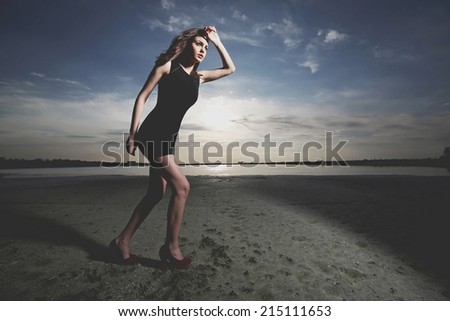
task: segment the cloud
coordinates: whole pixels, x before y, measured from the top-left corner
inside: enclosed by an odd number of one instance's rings
[[[271,115],[271,116],[267,118],[267,121],[274,123],[280,124],[284,126],[285,125],[292,125],[297,126],[299,122],[294,118],[288,115]]]
[[[175,5],[174,1],[170,0],[161,0],[161,5],[162,9],[167,10],[169,10],[175,7]]]
[[[203,125],[201,125],[193,123],[183,123],[181,127],[181,130],[190,131],[203,131],[210,130],[210,128]]]
[[[276,23],[262,24],[258,24],[254,26],[254,31],[256,35],[263,36],[269,32],[270,33],[280,38],[285,46],[288,50],[293,49],[297,47],[301,44],[303,40],[301,36],[303,32],[301,28],[297,26],[297,24],[289,18],[283,18],[282,22]]]
[[[308,68],[312,74],[316,73],[319,69],[319,64],[317,60],[312,56],[310,56],[302,63],[300,63],[296,64],[300,67]]]
[[[304,57],[303,61],[296,64],[300,67],[311,69],[310,70],[312,74],[316,73],[320,68],[320,66],[324,58],[322,54],[324,51],[333,49],[335,45],[347,39],[348,35],[343,33],[341,33],[336,30],[326,30],[321,29],[317,33],[311,40],[305,48]]]
[[[171,15],[166,22],[163,22],[158,19],[144,19],[143,24],[148,26],[152,30],[158,29],[162,29],[168,32],[172,33],[177,32],[177,33],[190,27],[193,25],[193,21],[191,17],[184,14],[179,14],[181,15],[175,16]]]
[[[192,19],[188,16],[184,14],[181,15],[177,17],[174,16],[170,16],[168,24],[172,29],[173,30],[179,30],[184,28],[184,29],[192,26],[194,24],[193,23]]]
[[[214,20],[218,23],[222,25],[224,25],[226,23],[226,19],[222,17],[218,17]]]
[[[415,54],[400,52],[402,51],[398,50],[383,48],[376,46],[373,50],[373,57],[380,60],[391,63],[408,63],[417,62],[420,58],[414,55]]]
[[[0,127],[5,131],[1,133],[2,141],[1,148],[8,157],[45,158],[99,159],[101,155],[101,147],[104,142],[116,138],[103,135],[109,131],[127,132],[133,103],[133,99],[125,99],[118,94],[110,93],[90,93],[89,97],[82,100],[77,100],[50,98],[45,98],[38,96],[33,92],[26,92],[26,87],[21,87],[21,94],[13,94],[0,92],[0,106],[10,108],[7,117],[0,117]],[[84,145],[73,149],[73,144],[81,143]]]
[[[43,74],[38,73],[34,72],[31,72],[30,75],[35,76],[41,78],[45,78],[47,77]]]
[[[43,79],[47,81],[52,81],[66,84],[80,87],[85,89],[90,90],[90,88],[82,84],[78,81],[71,80],[67,79],[63,79],[59,78],[49,77],[44,74],[35,72],[31,72],[30,75],[35,77]]]
[[[233,16],[231,17],[235,19],[243,22],[248,21],[248,17],[244,14],[243,14],[237,10],[234,10],[232,15]]]
[[[36,85],[29,81],[6,80],[0,81],[0,111],[8,106],[4,101],[11,96],[31,95],[35,95],[37,91]]]
[[[346,34],[338,32],[337,30],[328,30],[326,33],[325,40],[324,38],[324,43],[329,44],[333,44],[344,41],[348,36]],[[325,32],[321,30],[318,34],[319,36],[325,33]]]
[[[250,35],[246,34],[241,34],[226,32],[220,32],[220,36],[223,40],[232,41],[252,46],[257,47],[261,46],[261,41],[256,39]]]
[[[320,61],[319,50],[320,44],[318,38],[316,37],[305,47],[304,58],[302,62],[297,63],[298,67],[308,68],[312,74],[316,73],[319,69],[320,65]]]

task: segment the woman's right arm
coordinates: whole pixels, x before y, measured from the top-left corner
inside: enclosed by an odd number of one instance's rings
[[[150,73],[143,87],[136,98],[132,114],[131,124],[130,128],[129,137],[126,145],[128,153],[134,156],[136,147],[134,143],[135,136],[138,130],[140,118],[143,111],[144,106],[149,96],[158,83],[162,77],[170,72],[171,61],[170,61],[165,64],[160,66],[155,66]]]

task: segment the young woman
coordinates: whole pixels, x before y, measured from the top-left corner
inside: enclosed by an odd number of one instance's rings
[[[191,264],[192,260],[188,257],[184,257],[180,249],[178,240],[183,213],[190,186],[184,174],[175,162],[174,157],[174,145],[184,114],[196,102],[200,84],[218,79],[227,76],[235,71],[235,67],[231,58],[221,41],[215,27],[211,26],[202,29],[195,28],[186,30],[174,38],[168,50],[159,56],[145,84],[136,99],[133,111],[129,137],[126,145],[128,153],[134,155],[137,146],[150,162],[150,169],[149,186],[146,194],[136,207],[128,223],[124,229],[110,244],[110,249],[115,258],[122,264],[134,264],[138,263],[138,258],[129,251],[130,240],[137,229],[157,203],[161,200],[165,193],[168,184],[172,191],[167,214],[167,221],[166,240],[159,252],[163,266],[171,265],[176,268],[185,268]],[[197,71],[197,67],[206,57],[209,43],[213,44],[220,55],[223,66],[217,69]],[[157,104],[139,128],[139,121],[146,101],[157,84],[158,92]]]

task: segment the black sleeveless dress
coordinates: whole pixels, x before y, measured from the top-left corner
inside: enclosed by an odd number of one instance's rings
[[[139,129],[135,139],[135,143],[151,164],[155,164],[156,157],[172,154],[174,154],[175,143],[180,126],[183,118],[188,109],[197,101],[199,88],[199,79],[188,74],[179,63],[172,61],[171,66],[170,73],[162,77],[158,84],[158,95],[156,105],[143,122]]]

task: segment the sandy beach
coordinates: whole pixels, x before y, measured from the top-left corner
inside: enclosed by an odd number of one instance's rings
[[[159,269],[158,248],[164,241],[168,195],[154,210],[136,234],[131,247],[132,252],[143,257],[139,266],[122,266],[111,262],[107,252],[107,245],[126,223],[131,212],[146,190],[147,177],[107,176],[62,178],[0,178],[0,300],[450,300],[450,215],[450,177],[390,176],[279,176],[189,177],[191,188],[181,233],[181,245],[185,254],[193,258],[193,264],[189,269],[163,272]]]

